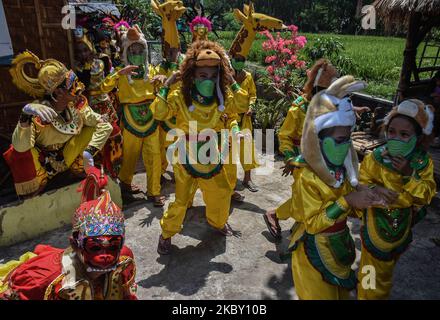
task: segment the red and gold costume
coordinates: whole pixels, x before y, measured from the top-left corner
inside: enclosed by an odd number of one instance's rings
[[[73,218],[73,229],[70,248],[60,249],[45,245],[38,245],[33,252],[24,254],[19,261],[12,261],[0,266],[0,299],[13,300],[130,300],[137,299],[135,294],[136,288],[135,279],[136,269],[132,251],[123,244],[125,232],[123,212],[112,202],[108,190],[100,191],[106,184],[106,178],[101,175],[98,169],[93,168],[83,186],[83,202],[77,210]],[[91,200],[97,195],[97,199]]]
[[[96,50],[87,35],[83,31],[80,37],[75,38],[75,44],[80,52],[87,51],[86,59],[91,61],[76,61],[75,67],[75,71],[78,75],[80,79],[86,86],[86,93],[91,109],[99,114],[112,125],[113,130],[100,154],[100,156],[97,162],[101,162],[104,166],[105,170],[114,178],[117,178],[122,160],[122,136],[119,124],[119,120],[115,108],[116,102],[116,98],[113,93],[103,90],[102,85],[107,75],[111,70],[111,61],[110,56],[100,55],[100,59],[94,57],[96,54]],[[78,60],[84,59],[84,54],[78,57]],[[107,70],[103,58],[108,62]]]

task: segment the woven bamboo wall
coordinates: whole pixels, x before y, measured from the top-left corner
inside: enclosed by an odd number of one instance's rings
[[[71,58],[71,46],[69,46],[69,31],[62,29],[61,24],[63,16],[61,12],[62,8],[65,4],[65,0],[2,0],[4,8],[13,48],[15,55],[27,49],[33,52],[42,59],[54,58],[70,66]],[[10,135],[15,126],[23,104],[33,99],[18,90],[12,82],[7,66],[0,66],[0,134]]]

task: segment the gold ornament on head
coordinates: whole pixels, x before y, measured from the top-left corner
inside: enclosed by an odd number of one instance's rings
[[[68,73],[68,69],[60,62],[54,59],[40,60],[36,55],[29,51],[25,51],[25,52],[16,56],[12,62],[12,67],[10,68],[10,72],[14,84],[21,90],[35,98],[40,98],[47,94],[52,94],[54,90],[66,80],[66,74]],[[28,64],[32,64],[38,72],[37,79],[27,74],[26,75],[25,67]]]

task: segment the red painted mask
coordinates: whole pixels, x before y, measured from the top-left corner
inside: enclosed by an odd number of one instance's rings
[[[83,253],[84,263],[89,267],[87,271],[93,271],[106,270],[110,269],[114,267],[118,261],[123,242],[123,238],[120,236],[100,236],[96,237],[88,237],[84,239],[84,249]]]

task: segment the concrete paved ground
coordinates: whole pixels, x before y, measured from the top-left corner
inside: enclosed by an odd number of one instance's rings
[[[173,238],[172,256],[160,257],[156,252],[158,238],[160,234],[159,220],[164,210],[153,207],[151,203],[144,201],[137,202],[126,207],[127,240],[126,244],[133,250],[136,258],[137,268],[138,298],[143,299],[296,299],[290,268],[290,261],[281,261],[279,255],[287,246],[287,239],[278,245],[268,240],[269,236],[262,216],[266,209],[277,206],[290,196],[291,178],[282,178],[280,170],[276,170],[271,176],[255,176],[254,182],[261,188],[259,193],[242,192],[246,197],[244,204],[234,205],[230,219],[231,227],[237,231],[237,236],[226,238],[211,228],[205,221],[203,203],[200,192],[197,193],[193,208],[188,212],[182,233]],[[414,228],[414,240],[410,248],[401,258],[395,270],[394,285],[391,298],[396,299],[440,299],[440,247],[431,242],[431,238],[440,238],[440,199],[436,198],[433,203],[425,220]],[[49,233],[37,239],[6,248],[0,249],[0,263],[17,258],[24,252],[32,250],[37,243],[44,243],[65,248],[68,244],[69,227]],[[355,238],[357,248],[360,249],[359,222],[351,219],[350,226]],[[174,200],[173,185],[167,182],[164,189],[164,194],[170,194],[170,200]],[[145,174],[136,174],[135,182],[145,186]],[[292,222],[282,222],[285,239]],[[282,163],[277,161],[276,168],[280,168]],[[356,263],[360,260],[358,250]]]

